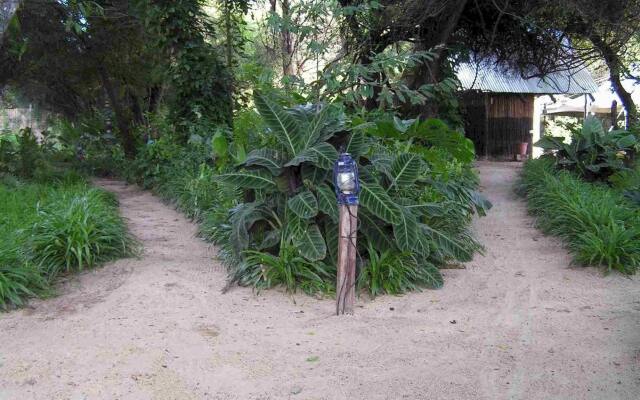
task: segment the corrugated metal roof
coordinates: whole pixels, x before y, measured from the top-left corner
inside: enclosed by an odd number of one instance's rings
[[[586,68],[576,69],[571,71],[550,73],[541,78],[534,78],[524,79],[517,73],[502,69],[492,64],[462,63],[458,65],[456,74],[462,85],[463,90],[476,90],[488,92],[507,93],[559,94],[578,94],[593,93],[598,90],[598,86],[589,72]]]

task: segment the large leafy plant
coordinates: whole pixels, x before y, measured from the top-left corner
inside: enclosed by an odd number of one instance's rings
[[[445,151],[458,161],[465,164],[471,163],[475,158],[475,150],[472,141],[466,138],[463,133],[451,128],[442,120],[435,118],[430,118],[423,120],[416,119],[402,120],[394,116],[381,119],[367,128],[368,133],[375,136],[386,139],[401,140],[401,143],[410,151],[420,153],[428,159],[431,159],[430,149],[434,147]]]
[[[640,143],[635,135],[629,132],[620,130],[605,132],[600,121],[595,116],[589,116],[585,120],[581,130],[572,132],[571,143],[565,143],[563,137],[545,136],[534,145],[553,154],[557,166],[563,169],[574,171],[587,180],[604,180],[616,172],[626,169],[629,162],[628,154]]]
[[[475,151],[472,141],[468,139],[460,132],[449,127],[444,121],[434,118],[423,120],[416,119],[402,120],[393,116],[380,119],[374,123],[361,124],[368,134],[379,138],[390,148],[395,152],[409,152],[419,155],[429,165],[429,171],[424,178],[426,182],[432,188],[436,198],[445,199],[454,203],[459,211],[466,210],[467,217],[475,212],[482,216],[492,207],[491,203],[476,190],[479,184],[478,178],[471,165],[475,158]]]
[[[245,201],[231,210],[228,223],[221,226],[216,240],[228,244],[236,262],[231,278],[240,283],[263,287],[282,283],[292,290],[291,274],[275,273],[272,269],[282,270],[282,259],[296,260],[302,271],[314,271],[314,278],[331,279],[317,271],[319,261],[330,267],[335,265],[338,234],[337,230],[338,212],[332,181],[332,168],[340,149],[352,154],[360,163],[361,178],[359,240],[359,253],[363,259],[371,258],[367,249],[376,248],[379,252],[402,255],[406,267],[420,271],[415,286],[440,287],[443,281],[437,266],[451,259],[468,260],[479,246],[468,236],[463,237],[471,242],[462,243],[457,236],[437,229],[432,222],[447,211],[443,204],[425,202],[424,197],[429,192],[428,166],[421,155],[410,152],[389,152],[378,139],[366,137],[363,125],[349,131],[341,108],[336,105],[315,105],[286,108],[269,96],[257,95],[254,102],[267,128],[263,146],[250,152],[236,170],[216,177],[218,181],[244,189]],[[290,252],[292,248],[297,253],[295,258]]]

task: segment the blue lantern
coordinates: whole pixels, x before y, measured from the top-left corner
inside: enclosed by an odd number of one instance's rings
[[[358,195],[360,191],[357,164],[356,162],[349,153],[341,153],[335,163],[334,168],[334,184],[338,205],[358,205]]]

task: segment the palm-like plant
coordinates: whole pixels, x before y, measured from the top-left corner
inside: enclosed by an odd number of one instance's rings
[[[247,269],[246,263],[238,267],[245,275],[256,274],[260,258],[256,251],[279,254],[283,248],[296,250],[299,256],[310,262],[323,261],[334,265],[336,259],[338,210],[331,178],[333,165],[338,156],[337,147],[349,153],[360,162],[361,177],[359,243],[360,252],[365,258],[369,247],[398,254],[412,255],[417,267],[427,272],[431,279],[422,279],[420,284],[439,288],[443,279],[432,261],[448,258],[466,260],[471,258],[473,250],[428,224],[429,215],[442,207],[438,204],[420,202],[420,196],[429,182],[424,178],[429,169],[420,155],[412,153],[391,154],[365,136],[362,129],[347,130],[343,111],[336,105],[317,105],[292,108],[285,108],[268,96],[258,95],[255,99],[256,107],[268,128],[269,145],[250,152],[244,162],[234,171],[218,176],[218,181],[244,189],[247,201],[231,209],[227,239],[232,245],[238,259],[249,258],[254,268]],[[240,282],[247,281],[236,273],[234,278]],[[289,288],[291,284],[289,277],[285,282]]]

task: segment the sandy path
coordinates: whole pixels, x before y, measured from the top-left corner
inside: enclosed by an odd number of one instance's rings
[[[33,302],[31,308],[0,315],[0,399],[426,399],[637,399],[640,395],[640,280],[613,275],[604,278],[594,269],[568,268],[569,257],[555,239],[540,236],[526,215],[524,205],[512,195],[511,187],[516,171],[513,165],[481,164],[484,189],[496,206],[489,216],[476,222],[477,233],[487,247],[486,255],[468,264],[465,270],[447,270],[444,289],[395,297],[386,296],[369,303],[360,299],[355,317],[333,317],[333,302],[298,295],[294,301],[276,290],[255,296],[250,289],[236,288],[223,296],[225,273],[212,261],[213,249],[193,237],[197,228],[149,194],[114,182],[101,182],[120,196],[123,214],[145,246],[144,258],[119,261],[65,282],[58,298]]]

